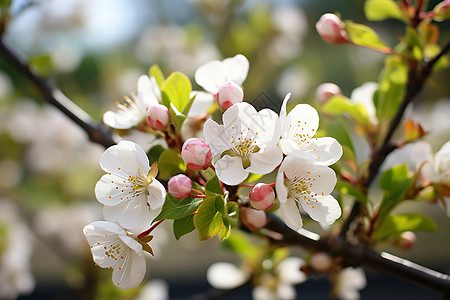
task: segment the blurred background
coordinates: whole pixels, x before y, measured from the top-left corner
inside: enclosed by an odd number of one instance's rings
[[[331,46],[322,41],[313,25],[326,12],[339,12],[343,18],[371,25],[390,46],[395,46],[399,34],[404,34],[404,27],[399,21],[367,22],[364,18],[362,0],[334,1],[326,0],[192,0],[186,1],[128,0],[48,0],[36,1],[12,0],[11,19],[4,36],[5,42],[28,60],[35,70],[58,85],[65,94],[94,118],[101,121],[103,113],[135,89],[137,78],[148,71],[151,64],[158,64],[166,76],[173,71],[183,71],[193,82],[193,74],[199,66],[211,60],[243,54],[250,60],[250,70],[244,85],[245,99],[250,102],[262,96],[270,98],[274,110],[278,110],[285,94],[292,91],[294,101],[315,104],[315,89],[320,83],[331,82],[340,86],[344,95],[350,96],[352,90],[368,81],[377,81],[385,55],[368,50],[345,45]],[[137,299],[140,290],[121,292],[111,284],[110,270],[95,268],[81,229],[88,223],[102,219],[101,206],[94,197],[94,186],[102,174],[98,162],[104,148],[89,142],[85,133],[53,107],[47,105],[35,88],[4,59],[0,56],[0,255],[0,299],[82,299],[92,282],[98,282],[97,299]],[[149,260],[145,287],[152,291],[146,299],[163,299],[167,293],[173,298],[190,296],[209,289],[205,275],[208,265],[218,261],[237,261],[236,257],[222,249],[217,239],[199,243],[195,233],[182,238],[180,243],[175,243],[170,224],[165,224],[156,230],[152,245],[156,255]],[[426,138],[436,151],[450,137],[450,87],[448,80],[450,73],[448,69],[434,74],[408,114],[431,132]],[[413,203],[406,210],[422,210],[435,219],[441,229],[436,233],[419,233],[416,247],[406,253],[392,247],[390,252],[443,272],[450,273],[450,222],[438,206]],[[387,276],[367,270],[368,284],[362,293],[362,299],[440,299],[439,295],[427,289]],[[299,299],[328,299],[330,286],[325,279],[318,277],[298,286]],[[450,39],[449,23],[444,21],[440,26],[442,44]],[[251,289],[245,289],[228,299],[249,299]],[[430,8],[440,1],[429,1]],[[300,249],[295,249],[297,254],[305,253]]]

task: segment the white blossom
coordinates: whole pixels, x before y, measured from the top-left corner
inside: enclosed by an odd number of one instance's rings
[[[248,103],[243,102],[234,105],[224,112],[223,117],[223,125],[219,125],[214,121],[210,119],[205,122],[203,135],[210,146],[213,156],[213,162],[218,178],[223,182],[230,185],[237,185],[246,179],[249,173],[262,174],[267,174],[273,171],[280,163],[282,159],[282,154],[280,150],[276,145],[279,138],[280,128],[278,117],[275,112],[269,109],[264,109],[258,112],[255,108]]]
[[[287,94],[283,102],[280,113],[281,128],[281,138],[278,144],[284,154],[292,156],[312,156],[316,163],[327,166],[335,163],[342,155],[342,148],[338,141],[330,137],[323,137],[319,138],[315,137],[319,126],[319,117],[317,111],[311,106],[307,104],[297,104],[287,115],[286,106],[291,94]]]
[[[94,262],[99,266],[103,268],[109,268],[113,269],[112,279],[114,284],[121,289],[128,289],[137,287],[142,281],[145,275],[146,269],[145,259],[143,253],[143,247],[136,239],[129,235],[127,231],[118,225],[114,223],[106,221],[95,221],[84,227],[83,231],[90,246]]]
[[[276,190],[278,198],[280,202],[280,211],[284,220],[288,226],[295,230],[299,230],[302,226],[302,220],[299,210],[299,206],[308,213],[311,218],[321,223],[331,224],[341,216],[341,209],[336,199],[330,195],[337,181],[335,173],[330,167],[315,164],[311,159],[300,157],[293,157],[287,156],[279,168],[276,180]]]
[[[343,300],[356,300],[360,299],[360,295],[359,290],[362,290],[366,285],[366,278],[364,272],[362,268],[355,268],[349,267],[340,271],[337,276],[337,279],[334,286],[334,292],[336,296]]]
[[[153,210],[160,208],[164,204],[166,193],[164,186],[155,178],[157,172],[156,167],[150,168],[148,158],[144,151],[139,145],[129,141],[121,141],[119,144],[109,147],[102,156],[100,160],[100,164],[102,168],[107,174],[103,175],[96,185],[95,192],[98,201],[104,205],[103,213],[106,220],[116,222],[128,229],[134,228],[143,222],[149,213],[150,208]]]

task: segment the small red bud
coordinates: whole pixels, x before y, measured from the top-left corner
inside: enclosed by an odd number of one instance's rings
[[[322,15],[318,22],[315,25],[316,29],[324,41],[325,41],[331,44],[337,44],[350,42],[344,29],[344,25],[340,19],[336,15],[329,13],[326,14]]]
[[[148,107],[147,114],[147,121],[151,128],[155,130],[164,130],[168,125],[170,121],[170,116],[169,111],[166,106],[159,104],[155,104],[157,105],[152,105]]]
[[[317,87],[315,95],[317,100],[320,104],[323,104],[327,102],[331,97],[342,94],[341,89],[336,84],[330,83],[322,83]]]
[[[223,111],[225,111],[234,104],[242,102],[244,94],[242,88],[237,84],[231,81],[224,83],[219,89],[215,97],[218,103],[222,110]]]
[[[263,183],[258,183],[251,191],[249,194],[250,202],[252,206],[256,209],[261,210],[265,210],[269,208],[273,205],[275,198],[275,194],[272,187],[270,185]]]
[[[209,145],[205,142],[200,139],[196,138],[190,138],[183,143],[181,154],[182,158],[190,169],[195,170],[204,170],[208,168],[211,164],[212,158],[212,154]]]
[[[190,178],[183,174],[179,174],[171,178],[168,183],[168,191],[174,198],[179,199],[183,199],[189,196],[191,192],[192,186],[192,181]]]

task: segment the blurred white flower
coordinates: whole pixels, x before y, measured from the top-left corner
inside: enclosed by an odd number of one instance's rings
[[[331,224],[341,216],[341,209],[337,200],[330,194],[333,190],[337,180],[335,173],[331,168],[315,164],[309,158],[287,156],[279,168],[276,180],[276,188],[277,196],[280,202],[280,211],[283,218],[287,225],[295,230],[299,230],[303,224],[299,210],[299,206],[308,213],[311,218],[321,223]]]
[[[374,82],[367,82],[359,87],[354,89],[351,94],[350,98],[351,98],[352,102],[357,103],[364,105],[369,117],[369,119],[373,124],[377,124],[378,120],[376,114],[376,109],[373,101],[373,97],[378,88],[378,83]]]
[[[150,208],[154,210],[161,207],[164,203],[166,194],[165,188],[156,178],[157,169],[156,165],[150,168],[148,158],[145,152],[139,145],[129,141],[121,141],[116,145],[109,147],[100,159],[100,164],[102,168],[107,174],[103,175],[96,185],[95,190],[96,197],[99,202],[105,205],[103,210],[105,219],[109,221],[117,222],[122,226],[129,229],[139,226],[144,221],[148,214]]]
[[[168,300],[169,298],[169,287],[168,283],[164,280],[160,279],[153,279],[145,284],[140,290],[139,295],[136,300]]]
[[[203,134],[211,149],[214,158],[213,162],[218,178],[225,183],[231,185],[236,185],[245,180],[250,172],[257,174],[267,174],[273,171],[280,163],[282,159],[282,152],[276,145],[280,135],[280,126],[278,117],[275,112],[269,109],[264,109],[257,112],[255,108],[246,102],[242,102],[234,105],[224,112],[223,117],[223,126],[210,119],[205,122]]]
[[[206,275],[207,280],[209,284],[215,288],[220,289],[232,289],[237,287],[243,284],[250,279],[250,274],[245,270],[239,268],[234,264],[226,262],[218,262],[211,265],[208,269]]]
[[[34,279],[30,271],[30,260],[33,248],[33,238],[29,230],[20,218],[18,214],[17,209],[10,199],[1,198],[0,201],[0,299],[14,299],[21,295],[29,294],[34,289],[35,283]]]
[[[334,294],[338,297],[343,300],[356,300],[360,299],[360,295],[359,291],[365,288],[366,284],[366,278],[364,272],[362,268],[355,268],[349,267],[340,271],[338,275],[335,283],[333,289]]]
[[[129,236],[128,232],[118,225],[114,223],[105,221],[95,221],[84,227],[83,231],[90,246],[94,262],[99,266],[103,268],[109,268],[113,269],[112,279],[114,284],[121,289],[128,289],[137,287],[142,281],[145,275],[146,269],[146,264],[143,252],[143,246],[137,241],[133,237]]]

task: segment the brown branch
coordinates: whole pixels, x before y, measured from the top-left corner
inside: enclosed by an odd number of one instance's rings
[[[432,69],[439,59],[449,51],[450,51],[450,40],[441,50],[439,54],[428,62],[425,62],[421,69],[417,70],[417,63],[411,63],[409,68],[408,79],[406,87],[406,92],[401,104],[396,114],[391,121],[388,131],[378,151],[374,153],[372,160],[369,166],[369,174],[365,183],[365,187],[368,188],[377,174],[383,162],[390,153],[398,147],[391,144],[391,140],[403,117],[405,111],[407,107],[416,96],[421,92],[426,81],[430,76]],[[355,202],[349,215],[340,232],[340,237],[345,237],[354,219],[359,215],[361,208],[361,202]]]
[[[29,66],[25,63],[6,45],[2,39],[0,39],[0,55],[16,69],[32,82],[33,82],[43,96],[46,101],[56,107],[78,125],[87,133],[91,141],[102,145],[108,147],[115,144],[113,139],[111,130],[107,127],[97,122],[93,119],[84,111],[63,94],[61,90],[52,85],[49,81],[41,77],[31,70]]]

